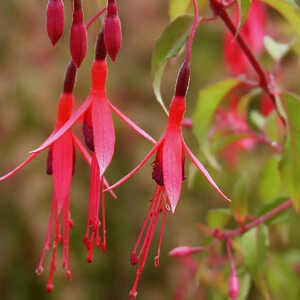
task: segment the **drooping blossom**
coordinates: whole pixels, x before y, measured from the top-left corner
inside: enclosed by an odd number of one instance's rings
[[[262,3],[258,0],[253,0],[249,12],[248,17],[246,21],[243,25],[240,33],[247,43],[249,47],[253,52],[254,54],[258,55],[262,52],[263,48],[263,41],[265,30],[266,16],[266,12],[264,7]],[[251,69],[250,65],[246,57],[238,44],[235,40],[233,36],[228,30],[225,35],[224,44],[224,56],[228,69],[233,75],[237,75],[241,74],[248,73]],[[235,24],[237,25],[239,21],[239,16],[238,7],[236,7],[235,14]]]
[[[247,122],[243,117],[239,116],[236,110],[231,106],[228,108],[218,108],[216,114],[216,118],[215,128],[219,128],[221,130],[226,134],[226,130],[229,135],[236,134],[246,134],[247,136],[239,139],[231,143],[225,147],[222,151],[222,156],[230,167],[235,167],[237,163],[238,159],[240,153],[244,151],[251,151],[254,147],[257,141],[256,137],[250,134],[250,128]]]
[[[76,66],[79,68],[82,62],[86,55],[87,51],[87,29],[83,19],[83,12],[81,0],[74,0],[73,3],[73,20],[71,28],[70,37],[70,49],[71,55]]]
[[[104,38],[105,46],[110,57],[114,62],[121,47],[122,39],[122,35],[120,19],[118,15],[117,6],[117,1],[115,0],[108,0],[107,4],[107,8],[104,26]]]
[[[91,159],[87,151],[77,137],[72,133],[72,129],[69,129],[57,139],[53,140],[52,138],[59,130],[69,118],[72,112],[74,102],[74,98],[72,93],[76,75],[76,67],[72,61],[68,67],[66,74],[64,86],[64,90],[59,99],[57,120],[55,128],[50,136],[44,143],[48,145],[42,149],[31,154],[26,160],[13,170],[0,178],[0,182],[8,179],[19,171],[44,150],[49,149],[46,170],[48,175],[52,175],[53,181],[53,191],[51,209],[47,231],[39,263],[35,273],[40,274],[42,271],[46,251],[52,248],[52,260],[51,260],[49,277],[46,290],[51,291],[53,288],[53,275],[56,268],[56,264],[57,248],[59,243],[63,243],[63,266],[69,280],[71,276],[69,257],[69,231],[73,224],[70,213],[70,200],[69,195],[72,176],[74,174],[75,154],[75,146],[90,165]]]
[[[163,214],[159,238],[157,254],[155,258],[155,266],[159,266],[159,260],[163,234],[167,215],[170,212],[174,213],[180,197],[181,192],[182,182],[185,178],[184,168],[185,160],[185,154],[200,171],[204,177],[209,183],[227,202],[231,201],[223,193],[212,179],[208,172],[195,156],[185,143],[181,131],[183,118],[186,106],[185,97],[188,86],[190,75],[190,67],[188,63],[184,63],[179,73],[176,88],[175,95],[170,105],[168,124],[162,136],[139,165],[128,174],[109,188],[114,189],[126,181],[132,176],[156,153],[156,157],[153,166],[152,178],[156,183],[155,191],[151,201],[150,206],[133,251],[131,255],[131,263],[134,265],[139,262],[136,279],[130,293],[130,299],[136,299],[138,283],[146,262],[147,257],[159,218],[160,214]],[[143,235],[145,240],[142,241]]]
[[[81,118],[83,118],[83,132],[86,144],[92,152],[90,183],[90,195],[88,213],[88,217],[86,233],[84,237],[84,241],[88,250],[87,261],[91,262],[93,258],[93,252],[94,246],[101,247],[102,251],[106,251],[106,232],[105,209],[105,202],[104,191],[106,187],[104,179],[104,174],[110,163],[114,154],[115,140],[115,134],[112,116],[112,111],[130,127],[153,144],[155,140],[119,111],[116,107],[111,104],[106,95],[107,64],[106,63],[106,50],[103,36],[103,32],[100,32],[97,42],[95,60],[93,64],[91,73],[92,81],[92,87],[89,95],[82,105],[72,114],[68,121],[39,148],[34,152],[40,152],[54,142],[58,140]],[[99,211],[101,208],[101,223],[99,219]],[[102,238],[99,231],[102,226]]]
[[[64,6],[62,0],[48,0],[47,10],[46,21],[46,25],[48,36],[54,46],[63,34],[64,24]]]

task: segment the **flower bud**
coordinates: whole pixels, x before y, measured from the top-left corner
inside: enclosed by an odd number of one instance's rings
[[[76,66],[79,68],[82,62],[86,55],[87,51],[87,30],[85,24],[83,24],[83,12],[81,6],[79,7],[81,8],[75,9],[77,8],[74,4],[73,20],[72,27],[71,25],[70,42],[70,47],[71,55]]]
[[[189,63],[185,62],[182,65],[177,78],[176,87],[175,96],[184,97],[185,97],[189,85],[190,75],[190,67]]]
[[[186,256],[200,252],[205,249],[202,247],[194,247],[183,246],[175,248],[169,252],[169,255],[173,257],[182,257]]]
[[[64,26],[64,6],[62,0],[50,0],[48,1],[47,10],[47,15],[46,24],[48,35],[53,45],[57,44],[56,43],[60,38],[63,32]]]
[[[229,296],[232,300],[236,300],[238,296],[239,292],[239,284],[238,277],[235,270],[232,270],[230,276],[228,284],[228,292]]]
[[[117,13],[117,4],[115,0],[109,0],[108,3],[107,8],[107,12],[105,20],[104,29],[104,39],[106,48],[109,55],[114,62],[121,47],[122,39],[121,25],[119,17]]]
[[[71,93],[73,92],[76,76],[76,74],[77,70],[75,65],[73,61],[71,61],[68,66],[66,71],[64,83],[64,93]]]

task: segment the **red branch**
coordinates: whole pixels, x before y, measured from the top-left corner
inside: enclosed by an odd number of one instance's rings
[[[233,230],[227,231],[221,231],[220,229],[216,229],[211,233],[216,239],[223,240],[227,240],[231,238],[236,236],[241,235],[247,231],[260,225],[271,218],[289,208],[292,207],[293,203],[292,200],[287,200],[275,208],[264,215],[255,219],[255,220],[239,228]]]
[[[253,54],[251,50],[243,38],[238,32],[236,27],[232,21],[227,13],[225,8],[223,4],[217,0],[210,0],[211,6],[214,13],[222,19],[226,26],[236,38],[236,40],[242,50],[252,66],[258,75],[260,81],[260,85],[270,97],[275,105],[275,98],[274,94],[271,90],[269,85],[269,81],[267,75],[264,71],[260,64]]]

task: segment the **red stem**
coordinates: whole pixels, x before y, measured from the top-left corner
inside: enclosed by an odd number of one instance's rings
[[[93,24],[95,20],[99,18],[106,10],[106,7],[104,7],[104,8],[98,11],[96,15],[90,18],[87,23],[86,26],[87,29]]]
[[[192,29],[188,40],[187,47],[186,60],[187,64],[189,64],[191,56],[192,46],[196,30],[199,22],[199,18],[198,5],[197,0],[193,0],[194,12],[194,19]]]
[[[222,240],[227,240],[235,236],[241,235],[247,231],[251,229],[260,225],[269,219],[270,219],[276,215],[289,208],[292,207],[293,203],[291,199],[284,202],[275,208],[264,215],[255,219],[253,222],[247,224],[242,227],[229,231],[223,232],[219,229],[218,229],[213,232],[213,236],[217,239]]]

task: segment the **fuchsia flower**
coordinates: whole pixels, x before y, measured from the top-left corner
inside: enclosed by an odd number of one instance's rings
[[[139,280],[145,265],[150,246],[155,232],[155,228],[158,222],[159,216],[162,212],[163,217],[159,239],[157,254],[155,258],[155,266],[159,265],[160,250],[161,246],[166,217],[169,211],[174,213],[178,203],[181,192],[182,182],[185,178],[184,172],[185,154],[189,157],[191,161],[200,171],[209,183],[226,201],[230,201],[219,188],[213,180],[205,168],[194,155],[185,143],[181,131],[181,126],[186,106],[185,102],[185,98],[190,76],[190,64],[184,63],[178,76],[175,95],[170,105],[168,123],[165,131],[162,136],[139,165],[123,178],[108,189],[114,189],[126,181],[132,176],[156,153],[156,158],[153,164],[153,170],[152,177],[156,183],[155,191],[147,214],[142,228],[131,256],[131,263],[134,265],[140,262],[137,272],[136,280],[130,293],[130,298],[135,300]],[[137,255],[137,250],[141,241],[144,234],[144,240]],[[145,230],[148,225],[146,233]]]
[[[228,107],[224,108],[219,107],[216,112],[214,125],[211,132],[213,134],[217,133],[219,130],[224,132],[226,134],[248,134],[249,136],[241,138],[233,142],[223,149],[222,154],[223,157],[229,166],[234,167],[236,166],[237,162],[240,152],[245,151],[251,151],[254,147],[258,139],[255,136],[249,135],[250,128],[248,124],[246,119],[238,114],[237,109],[237,105],[239,98],[233,97]]]
[[[69,118],[72,112],[74,102],[74,98],[72,93],[76,75],[76,67],[72,61],[68,67],[66,74],[64,86],[64,90],[59,100],[57,122],[54,130],[48,139],[44,142],[42,148],[33,152],[26,160],[13,170],[0,178],[0,181],[4,181],[18,172],[32,160],[41,152],[49,148],[47,163],[47,174],[52,175],[53,179],[53,192],[51,209],[47,231],[41,256],[36,272],[38,274],[42,273],[44,258],[47,250],[52,246],[52,258],[49,277],[47,286],[47,290],[50,291],[53,289],[53,275],[56,268],[56,260],[57,246],[61,241],[63,245],[63,265],[69,280],[71,276],[69,261],[69,228],[74,226],[70,216],[70,202],[69,195],[72,176],[74,172],[75,156],[75,146],[80,152],[88,163],[91,164],[91,158],[78,138],[72,133],[72,129],[70,128],[57,138],[53,138]]]
[[[253,0],[249,12],[247,21],[244,23],[240,33],[246,41],[254,54],[260,54],[263,49],[263,41],[265,28],[266,18],[266,12],[264,7],[262,3],[257,0]],[[225,61],[229,70],[233,75],[237,75],[241,74],[246,73],[250,70],[250,65],[248,62],[247,58],[242,51],[232,35],[228,30],[225,35],[224,46],[224,51]],[[235,15],[235,22],[237,26],[239,19],[239,14],[238,9],[236,6]]]
[[[130,127],[152,143],[156,143],[150,136],[136,125],[111,104],[106,95],[106,88],[105,88],[107,76],[106,51],[104,43],[103,32],[101,32],[98,37],[96,49],[96,56],[92,68],[92,88],[88,97],[85,101],[72,115],[68,121],[39,148],[33,152],[40,152],[54,142],[58,140],[83,116],[83,132],[86,144],[92,152],[90,188],[90,198],[88,212],[87,228],[84,240],[88,250],[88,255],[87,259],[90,263],[93,258],[93,251],[94,245],[101,246],[103,253],[106,249],[106,232],[104,191],[105,187],[104,173],[110,164],[114,153],[115,139],[115,135],[112,117],[112,111]],[[102,221],[99,220],[100,198],[101,198]],[[102,236],[100,238],[99,229],[102,225]]]
[[[275,108],[274,104],[272,100],[268,95],[264,93],[262,97],[261,96],[260,107],[260,111],[262,115],[266,117],[271,114],[274,110]]]
[[[75,64],[79,68],[82,62],[86,55],[87,51],[87,30],[86,26],[83,22],[83,11],[82,7],[81,0],[74,0],[73,5],[73,22],[71,27],[70,38],[70,47],[71,55]]]
[[[64,6],[62,0],[48,0],[47,10],[46,23],[46,24],[48,35],[53,45],[55,45],[60,38],[63,32],[64,26]]]
[[[104,38],[105,46],[109,55],[114,62],[121,47],[122,40],[122,36],[121,25],[117,10],[117,4],[116,0],[108,0],[107,6],[107,10],[105,19],[104,28]]]

